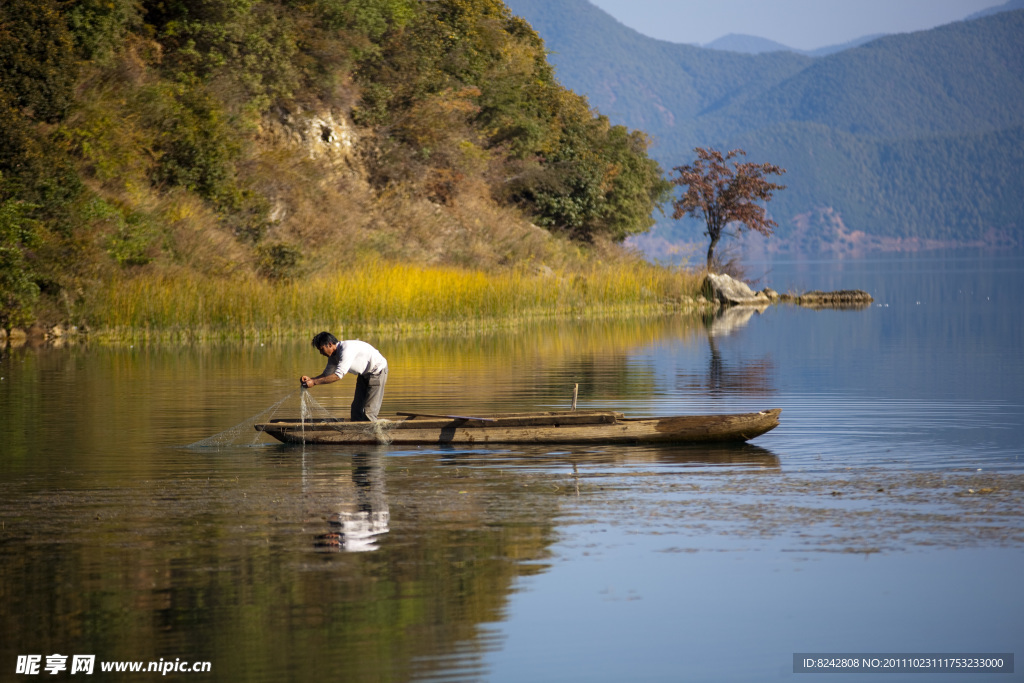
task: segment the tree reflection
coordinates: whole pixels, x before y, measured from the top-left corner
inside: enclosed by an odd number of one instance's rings
[[[774,364],[768,354],[753,360],[724,357],[717,341],[740,330],[747,325],[753,315],[764,310],[754,307],[731,307],[720,310],[715,316],[704,319],[710,354],[706,372],[678,372],[676,385],[679,390],[716,396],[730,394],[762,396],[774,393]]]

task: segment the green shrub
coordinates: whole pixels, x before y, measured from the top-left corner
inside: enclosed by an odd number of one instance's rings
[[[240,150],[239,142],[230,131],[227,114],[216,100],[200,85],[171,84],[164,82],[145,89],[142,94],[147,127],[154,132],[153,150],[158,160],[153,179],[155,183],[183,187],[213,201],[229,193],[234,180],[234,162]]]
[[[283,242],[266,243],[257,246],[258,264],[260,274],[271,280],[291,280],[299,274],[302,261],[302,252],[297,246]]]
[[[257,113],[265,111],[273,101],[291,98],[300,83],[300,75],[296,66],[300,33],[291,20],[297,12],[285,13],[279,3],[256,0],[178,0],[155,4],[149,10],[146,18],[157,30],[157,37],[167,53],[166,66],[176,80],[188,81],[195,79],[208,84],[216,83],[226,104],[233,110],[247,109]]]
[[[57,3],[52,0],[4,0],[0,5],[0,90],[5,91],[13,98],[14,106],[35,121],[56,122],[63,118],[71,105],[77,72],[72,36]]]
[[[159,246],[160,232],[149,220],[142,216],[134,213],[124,216],[117,213],[116,229],[107,237],[105,245],[108,254],[121,266],[139,266],[149,264],[159,253]]]
[[[132,29],[138,29],[141,23],[139,3],[135,0],[74,0],[66,6],[65,14],[78,54],[85,60],[109,58],[119,50],[123,41]]]
[[[34,279],[34,271],[31,251],[42,243],[42,227],[40,223],[30,218],[29,214],[34,206],[10,199],[0,204],[0,327],[9,330],[13,327],[25,326],[34,320],[34,307],[39,295],[39,288]]]

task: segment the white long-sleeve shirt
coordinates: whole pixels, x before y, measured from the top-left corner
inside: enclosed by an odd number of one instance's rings
[[[342,379],[347,372],[355,375],[376,374],[387,368],[387,361],[377,349],[368,343],[358,340],[346,340],[340,342],[328,360],[323,375],[335,374]]]

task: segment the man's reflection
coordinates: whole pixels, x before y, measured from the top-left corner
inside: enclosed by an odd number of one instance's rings
[[[389,513],[385,485],[384,455],[353,455],[353,467],[350,481],[342,482],[342,498],[339,510],[327,518],[332,531],[317,536],[315,546],[323,548],[330,548],[352,552],[362,552],[376,550],[381,536],[389,531]]]

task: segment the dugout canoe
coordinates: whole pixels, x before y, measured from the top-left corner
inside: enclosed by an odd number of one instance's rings
[[[634,418],[612,411],[566,411],[468,416],[400,413],[393,418],[383,418],[374,423],[352,422],[341,419],[321,419],[313,420],[281,419],[255,425],[255,429],[285,443],[326,444],[368,444],[379,443],[429,445],[456,444],[609,444],[745,442],[778,427],[780,408],[755,413]]]

